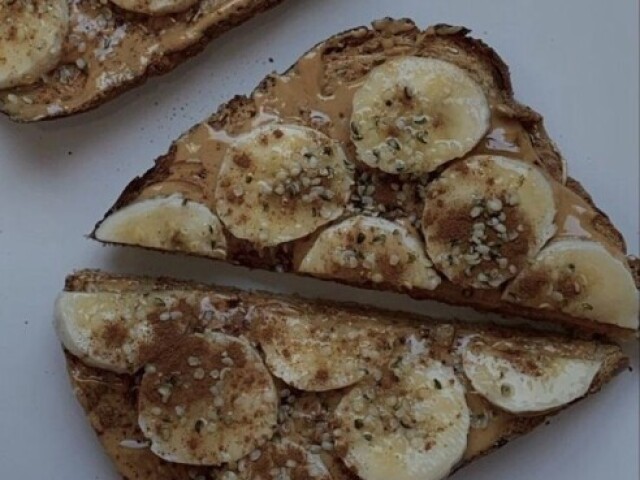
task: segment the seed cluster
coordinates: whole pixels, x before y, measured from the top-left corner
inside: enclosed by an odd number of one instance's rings
[[[425,433],[422,428],[417,428],[420,422],[425,420],[415,411],[412,399],[404,395],[382,394],[374,388],[366,388],[361,390],[352,403],[351,407],[356,416],[352,426],[368,441],[373,441],[376,435],[383,433],[394,433],[400,431],[408,438],[411,445],[418,450],[425,447]],[[418,401],[427,399],[429,390],[423,389],[421,393],[424,398],[417,398]]]
[[[236,462],[229,463],[226,470],[216,477],[225,480],[236,480],[240,478],[257,478],[279,480],[290,480],[294,478],[328,478],[327,473],[324,469],[314,468],[307,464],[305,458],[307,454],[304,448],[293,443],[277,442],[264,448],[257,448],[244,458]],[[201,480],[194,475],[193,480]]]
[[[372,231],[366,232],[359,232],[352,243],[337,251],[336,260],[339,267],[350,269],[361,269],[369,279],[376,283],[382,282],[385,278],[383,271],[400,268],[402,263],[412,264],[417,260],[417,256],[411,252],[407,253],[405,260],[397,253],[393,253],[394,249],[403,248],[400,229],[395,229],[390,233]]]
[[[586,276],[578,271],[574,263],[569,263],[559,268],[554,264],[551,272],[543,268],[539,270],[533,269],[516,285],[514,289],[508,291],[509,297],[515,301],[528,300],[526,301],[538,300],[537,308],[553,308],[564,307],[570,303],[580,306],[584,312],[593,310],[593,305],[588,302],[580,302],[580,296],[587,290],[589,282]]]
[[[361,213],[373,216],[377,216],[386,212],[386,206],[382,203],[375,203],[374,197],[376,192],[376,187],[378,178],[377,173],[363,172],[356,177],[356,186],[350,198],[351,202],[347,208],[354,213]]]
[[[200,382],[209,377],[213,382],[209,390],[213,398],[205,418],[198,418],[193,425],[194,432],[200,433],[204,430],[210,433],[217,429],[216,425],[220,422],[229,426],[233,421],[233,413],[231,408],[226,408],[223,394],[226,377],[232,373],[235,363],[225,350],[221,355],[220,362],[224,366],[220,369],[214,368],[207,371],[202,367],[203,363],[200,357],[192,355],[185,360],[187,371],[177,371],[161,380],[156,389],[162,403],[167,404],[172,396],[175,388],[191,388],[190,380],[185,378],[186,374],[195,381]],[[180,421],[184,423],[187,406],[178,404],[174,407],[173,411]],[[167,441],[171,434],[168,424],[166,428],[161,428],[160,435]],[[166,415],[161,408],[154,406],[151,410],[152,414],[156,416]],[[156,367],[152,363],[145,368],[145,373],[156,373]]]
[[[362,171],[357,175],[355,188],[351,195],[347,210],[351,213],[376,217],[380,216],[392,220],[401,218],[406,219],[415,227],[419,229],[421,224],[421,216],[415,212],[422,208],[422,202],[426,196],[425,190],[427,183],[427,177],[417,177],[409,174],[393,175],[375,171]]]
[[[387,116],[376,115],[371,118],[367,118],[359,122],[353,121],[349,124],[351,137],[354,142],[362,141],[364,137],[365,123],[372,122],[375,134],[386,133],[384,141],[370,151],[375,163],[394,161],[393,168],[395,173],[400,174],[406,171],[407,166],[405,161],[397,157],[402,150],[404,156],[411,156],[414,150],[412,146],[413,142],[423,145],[429,143],[429,117],[421,112],[416,112],[415,104],[415,93],[411,87],[405,86],[399,88],[395,96],[384,101],[386,107],[395,109]],[[408,112],[403,116],[401,112]]]
[[[332,146],[326,146],[319,149],[303,149],[298,159],[278,169],[271,180],[255,180],[252,173],[245,175],[245,185],[257,182],[259,197],[264,209],[268,209],[270,203],[274,197],[279,198],[281,205],[286,206],[298,201],[311,206],[313,215],[325,218],[330,218],[332,214],[331,201],[335,199],[337,193],[332,185],[336,173],[333,167],[326,165],[327,160],[336,155]],[[241,184],[236,184],[231,189],[231,198],[242,199],[247,192],[247,187]],[[242,161],[236,161],[240,166]]]
[[[520,223],[510,230],[507,226],[507,214],[506,210],[510,207],[516,207],[519,203],[519,198],[517,194],[513,193],[505,195],[503,199],[496,197],[474,199],[473,204],[467,215],[472,223],[466,249],[461,246],[459,241],[451,241],[451,252],[446,255],[446,260],[449,266],[466,265],[464,272],[465,277],[474,277],[475,281],[486,284],[494,288],[500,285],[504,280],[504,271],[508,271],[511,276],[517,272],[517,266],[511,263],[512,259],[505,257],[502,250],[505,245],[518,239],[524,230],[524,226]],[[482,264],[482,271],[474,273],[475,268]]]
[[[332,429],[330,423],[330,414],[325,405],[318,405],[319,408],[302,412],[296,405],[298,399],[295,393],[288,388],[280,389],[279,395],[280,397],[280,403],[278,415],[278,426],[280,433],[284,436],[288,435],[295,427],[292,426],[301,420],[310,422],[308,427],[311,429],[304,432],[310,443],[308,449],[310,453],[317,454],[323,452],[330,452],[334,450],[335,446],[336,438],[341,436],[342,432],[338,429]]]

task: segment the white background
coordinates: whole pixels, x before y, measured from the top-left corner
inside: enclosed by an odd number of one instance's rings
[[[438,22],[465,25],[496,49],[510,65],[517,97],[543,113],[549,130],[570,162],[570,173],[584,184],[626,236],[631,253],[638,254],[639,154],[638,2],[633,0],[491,0],[290,0],[281,7],[242,26],[212,44],[205,53],[165,77],[156,79],[94,112],[66,120],[32,125],[18,125],[0,117],[0,436],[0,478],[27,480],[113,480],[117,477],[70,391],[61,352],[52,328],[52,305],[66,274],[80,267],[97,267],[122,272],[172,275],[256,288],[275,289],[354,300],[430,314],[468,316],[468,311],[285,276],[249,271],[216,263],[122,249],[104,248],[84,237],[132,177],[151,167],[153,159],[167,150],[172,140],[236,93],[248,93],[271,69],[283,70],[308,48],[332,34],[386,15],[413,17],[421,27]],[[638,348],[633,353],[635,371],[622,374],[605,391],[564,413],[543,428],[460,471],[457,480],[542,480],[635,480],[639,478]]]

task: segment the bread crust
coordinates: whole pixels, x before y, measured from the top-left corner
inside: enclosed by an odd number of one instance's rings
[[[9,104],[2,94],[8,94],[14,92],[33,92],[38,93],[38,86],[29,86],[19,89],[10,89],[0,93],[0,111],[15,121],[26,122],[57,119],[92,110],[130,90],[147,82],[150,78],[168,73],[190,58],[200,53],[210,42],[228,31],[258,15],[282,3],[285,0],[235,0],[236,6],[229,12],[210,25],[195,42],[185,44],[184,48],[159,56],[154,56],[145,69],[131,78],[119,78],[106,90],[95,90],[94,94],[81,103],[74,103],[73,98],[81,93],[85,87],[79,86],[77,91],[68,93],[69,100],[61,99],[60,103],[64,110],[43,114],[35,118],[25,111],[29,104],[25,104],[23,109],[8,109]],[[135,14],[130,21],[135,25],[137,21]],[[114,11],[119,12],[116,6],[111,6]]]
[[[189,473],[205,474],[209,471],[205,468],[196,468],[165,462],[146,449],[123,448],[120,443],[126,440],[145,441],[137,425],[137,397],[136,390],[139,380],[137,376],[119,375],[87,366],[65,351],[68,371],[74,391],[106,451],[115,463],[119,472],[125,479],[150,480],[166,480],[183,477]],[[245,292],[231,287],[215,287],[199,283],[162,278],[117,276],[97,271],[83,270],[67,277],[65,287],[66,291],[93,292],[101,291],[122,292],[127,291],[200,290],[212,292],[230,297],[246,307],[266,301],[277,301],[313,312],[339,309],[353,315],[364,315],[401,322],[407,320],[407,314],[386,311],[361,305],[312,300],[263,292]],[[456,468],[461,468],[474,460],[491,452],[543,424],[570,404],[547,414],[531,416],[524,415],[514,416],[502,426],[491,446],[462,462]],[[605,360],[601,371],[597,375],[587,396],[597,392],[618,373],[628,366],[628,360],[617,346],[610,344],[601,344],[599,348],[605,349]],[[515,330],[489,325],[476,324],[471,328],[508,338],[511,334],[534,334],[538,337],[548,334],[520,329]],[[336,480],[357,478],[338,465],[333,473]],[[420,324],[434,321],[423,317]]]
[[[508,66],[496,52],[481,40],[469,37],[470,30],[464,27],[457,27],[441,24],[428,28],[429,34],[443,38],[449,48],[453,46],[465,50],[471,56],[484,64],[484,68],[493,75],[491,82],[496,84],[500,94],[508,104],[512,107],[527,130],[542,163],[540,166],[552,177],[565,185],[584,200],[598,212],[599,231],[614,243],[621,251],[626,252],[626,245],[623,237],[605,213],[598,209],[592,198],[578,181],[568,176],[566,161],[545,129],[543,117],[531,108],[518,103],[515,99]],[[175,156],[176,147],[174,142],[166,154],[156,159],[154,167],[130,182],[109,211],[105,214],[105,218],[115,211],[131,203],[145,186],[162,181],[169,172],[169,168]],[[268,75],[249,96],[237,95],[228,102],[220,106],[217,112],[205,121],[214,128],[226,128],[236,117],[246,115],[252,116],[256,113],[251,111],[253,98],[259,94],[268,94],[272,79]],[[374,22],[374,31],[363,26],[347,30],[317,44],[300,57],[323,49],[350,55],[350,50],[357,49],[367,37],[376,33],[375,26],[380,22]],[[410,19],[394,20],[384,18],[384,22],[404,23],[412,28],[401,33],[420,32]],[[281,75],[286,75],[296,68],[295,63]],[[366,32],[366,36],[360,32]]]
[[[322,55],[325,69],[335,68],[335,75],[356,75],[349,70],[338,74],[341,63],[355,64],[351,59],[365,57],[362,63],[372,62],[371,58],[382,58],[389,53],[385,50],[369,52],[370,45],[391,32],[397,43],[422,43],[426,53],[447,60],[455,57],[455,63],[467,69],[499,102],[526,130],[539,161],[538,166],[556,181],[574,193],[593,209],[592,228],[620,253],[626,253],[626,246],[622,236],[605,213],[600,210],[580,183],[567,175],[566,162],[545,129],[543,117],[532,109],[517,102],[514,97],[508,66],[493,49],[480,40],[469,37],[469,29],[441,24],[430,27],[425,31],[419,30],[411,20],[384,19],[373,23],[373,28],[359,27],[337,34],[313,47],[302,58],[313,54]],[[460,289],[445,281],[436,291],[414,289],[404,292],[417,299],[429,299],[486,310],[505,316],[520,316],[539,321],[559,322],[571,329],[586,329],[594,334],[626,339],[634,337],[633,331],[616,326],[574,317],[560,312],[521,306],[481,296],[477,291]],[[255,96],[269,95],[276,78],[268,75],[249,96],[236,96],[217,110],[205,123],[217,130],[232,129],[234,124],[244,119],[257,116]],[[144,189],[168,178],[177,153],[175,142],[166,154],[157,159],[153,168],[131,181],[104,218],[136,200]],[[252,268],[272,268],[250,251],[234,262]],[[395,289],[386,284],[361,283],[350,285],[383,290]],[[284,76],[295,73],[299,62],[285,72]],[[330,279],[339,283],[349,283],[338,279]],[[95,229],[90,236],[95,239]],[[195,126],[186,135],[199,127]],[[635,283],[640,289],[640,281]],[[330,77],[327,82],[330,88]]]

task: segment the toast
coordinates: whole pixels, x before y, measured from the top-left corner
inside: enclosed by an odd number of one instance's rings
[[[143,83],[150,77],[169,72],[187,59],[201,52],[211,40],[277,4],[282,0],[117,0],[109,1],[87,0],[35,0],[35,12],[22,0],[0,8],[0,21],[6,25],[0,28],[0,110],[14,120],[25,122],[58,118],[90,110]]]
[[[541,115],[514,100],[508,68],[496,53],[481,41],[469,37],[467,28],[437,25],[421,31],[411,21],[386,19],[336,35],[315,46],[285,73],[268,76],[249,97],[236,96],[215,114],[186,133],[142,176],[133,180],[90,235],[103,243],[132,245],[168,252],[179,252],[256,268],[296,273],[368,288],[405,292],[417,299],[428,299],[536,320],[559,322],[574,328],[627,339],[638,330],[638,284],[632,273],[638,260],[626,256],[626,246],[620,233],[576,180],[568,177],[566,163],[545,131]]]
[[[287,478],[324,480],[400,478],[437,480],[529,431],[586,395],[596,392],[629,364],[619,347],[602,341],[584,341],[561,336],[476,323],[446,322],[352,304],[341,304],[171,280],[118,276],[92,271],[81,271],[69,276],[56,305],[56,328],[64,345],[70,379],[76,394],[104,448],[124,478],[141,480],[198,479],[257,479],[278,471]]]

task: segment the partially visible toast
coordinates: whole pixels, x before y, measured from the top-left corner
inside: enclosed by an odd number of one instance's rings
[[[380,397],[393,383],[386,383],[387,368],[395,369],[400,361],[394,357],[407,349],[408,358],[418,358],[450,367],[464,390],[471,418],[464,454],[453,466],[453,471],[530,431],[579,398],[547,411],[512,413],[494,405],[471,384],[461,357],[474,339],[485,339],[504,351],[504,356],[526,372],[540,368],[535,375],[546,379],[548,363],[557,354],[564,358],[580,358],[587,362],[597,360],[600,365],[588,389],[588,394],[596,392],[628,365],[628,360],[617,346],[597,341],[588,342],[521,329],[508,329],[487,325],[438,321],[413,315],[384,311],[359,305],[307,300],[268,293],[250,293],[227,287],[216,287],[164,278],[158,279],[119,276],[93,271],[81,271],[67,277],[65,288],[69,295],[82,294],[94,299],[99,313],[100,294],[137,295],[141,302],[158,297],[158,311],[169,308],[177,321],[187,319],[190,325],[184,336],[170,339],[160,335],[158,342],[171,342],[156,347],[156,357],[147,358],[144,376],[154,375],[164,362],[179,353],[180,347],[193,333],[211,330],[240,339],[246,338],[257,350],[270,371],[282,375],[285,381],[274,377],[281,403],[274,435],[245,458],[217,467],[186,465],[164,460],[150,450],[148,440],[139,427],[139,410],[146,395],[142,370],[135,366],[130,374],[118,374],[87,365],[86,361],[67,351],[67,366],[74,390],[102,444],[124,478],[141,480],[206,479],[233,478],[258,479],[262,468],[288,470],[293,480],[306,480],[310,478],[357,479],[357,469],[348,458],[349,442],[337,428],[339,404],[359,389],[367,389],[371,378]],[[295,453],[310,452],[316,463],[317,478],[289,463],[292,457],[278,458],[271,449],[283,442],[296,444]],[[346,387],[336,390],[338,380],[344,366],[353,361],[352,354],[367,359],[367,372],[361,380],[351,379]],[[310,375],[292,380],[273,360],[271,346],[278,343],[279,338],[288,345],[289,353],[284,350],[283,362],[303,362],[290,364],[296,372],[301,366]],[[111,331],[125,322],[124,312],[114,309],[96,323],[94,341],[102,339],[101,327]],[[288,320],[294,329],[311,322],[314,335],[287,344],[288,331],[275,326]],[[303,363],[313,349],[322,350],[332,349],[331,355],[324,354],[323,365]],[[181,359],[187,371],[205,363],[205,358]],[[126,334],[110,338],[111,346],[121,352]],[[151,310],[146,317],[138,315],[136,322],[153,322],[158,315]],[[171,307],[163,302],[172,296],[184,299]],[[189,416],[189,404],[177,407],[185,419]],[[541,347],[542,357],[531,357],[529,350]],[[165,397],[167,408],[173,409],[174,395]],[[370,428],[368,424],[356,421],[356,430]],[[418,453],[407,465],[418,468]],[[180,372],[174,372],[172,383],[178,386]],[[436,380],[434,394],[446,387]],[[326,382],[320,391],[313,391],[319,383]],[[322,476],[326,466],[332,477]],[[552,390],[553,374],[546,388]],[[124,308],[124,301],[113,308]]]
[[[142,176],[133,180],[90,235],[97,240],[218,259],[245,266],[303,274],[369,288],[402,291],[417,299],[429,299],[543,321],[559,322],[574,328],[617,337],[633,336],[638,324],[638,293],[631,275],[638,260],[627,256],[624,238],[577,181],[568,176],[565,161],[544,129],[542,115],[515,101],[508,69],[503,60],[483,42],[470,37],[466,28],[438,25],[420,31],[410,20],[383,20],[333,36],[310,50],[286,73],[268,76],[249,97],[236,96],[209,119],[188,131]],[[491,111],[490,129],[469,154],[424,174],[389,173],[371,167],[358,149],[361,133],[354,131],[352,101],[369,77],[392,62],[408,58],[434,59],[461,69],[485,94]],[[519,285],[491,277],[470,267],[456,279],[442,272],[444,261],[457,262],[464,256],[454,252],[466,238],[452,236],[448,260],[434,257],[425,238],[431,224],[455,231],[447,199],[436,187],[448,175],[468,175],[468,164],[495,164],[499,162],[522,168],[550,185],[556,211],[549,246],[550,265],[566,265],[566,272],[555,271],[532,254],[520,257],[519,265],[509,265],[508,253],[484,246],[483,262],[496,261],[507,277],[518,273]],[[292,191],[273,191],[274,183],[257,170],[268,154],[257,154],[254,166],[250,160],[248,143],[257,135],[264,135],[264,150],[269,150],[266,131],[273,130],[272,143],[300,131],[300,127],[308,128],[303,135],[325,135],[348,158],[345,172],[336,160],[329,169],[334,175],[319,186],[333,188],[314,201],[313,189],[291,183]],[[367,250],[368,241],[386,236],[372,232],[388,229],[398,232],[400,241]],[[288,204],[283,203],[281,217],[275,216],[271,197],[284,192]],[[595,250],[581,257],[577,269],[573,261],[557,260],[582,249]],[[497,210],[487,215],[487,231],[500,229]],[[503,233],[505,250],[512,238],[527,238],[527,230]],[[587,273],[596,256],[602,259],[605,268]],[[299,232],[282,240],[271,241],[288,229]],[[196,227],[193,215],[209,226],[209,233]],[[469,243],[470,258],[478,258],[479,250]],[[317,258],[309,260],[311,249],[321,244]],[[232,177],[244,168],[248,173],[245,179]],[[346,191],[339,178],[355,182]],[[611,295],[592,304],[592,295]],[[482,288],[468,287],[477,276]],[[409,264],[417,258],[422,274]],[[175,207],[182,202],[186,209],[183,216]],[[521,209],[536,209],[535,199]],[[470,233],[473,220],[464,212]],[[612,269],[615,280],[601,272]],[[504,197],[497,207],[507,209]],[[570,254],[560,253],[568,244]],[[476,207],[468,206],[473,217]],[[513,211],[520,209],[514,199]]]
[[[33,84],[0,90],[0,110],[14,120],[26,122],[64,117],[92,109],[143,83],[150,77],[167,73],[189,58],[201,52],[211,40],[257,15],[279,4],[282,0],[199,0],[183,11],[161,15],[148,15],[129,12],[109,1],[87,0],[68,0],[70,5],[70,26],[58,65]]]

